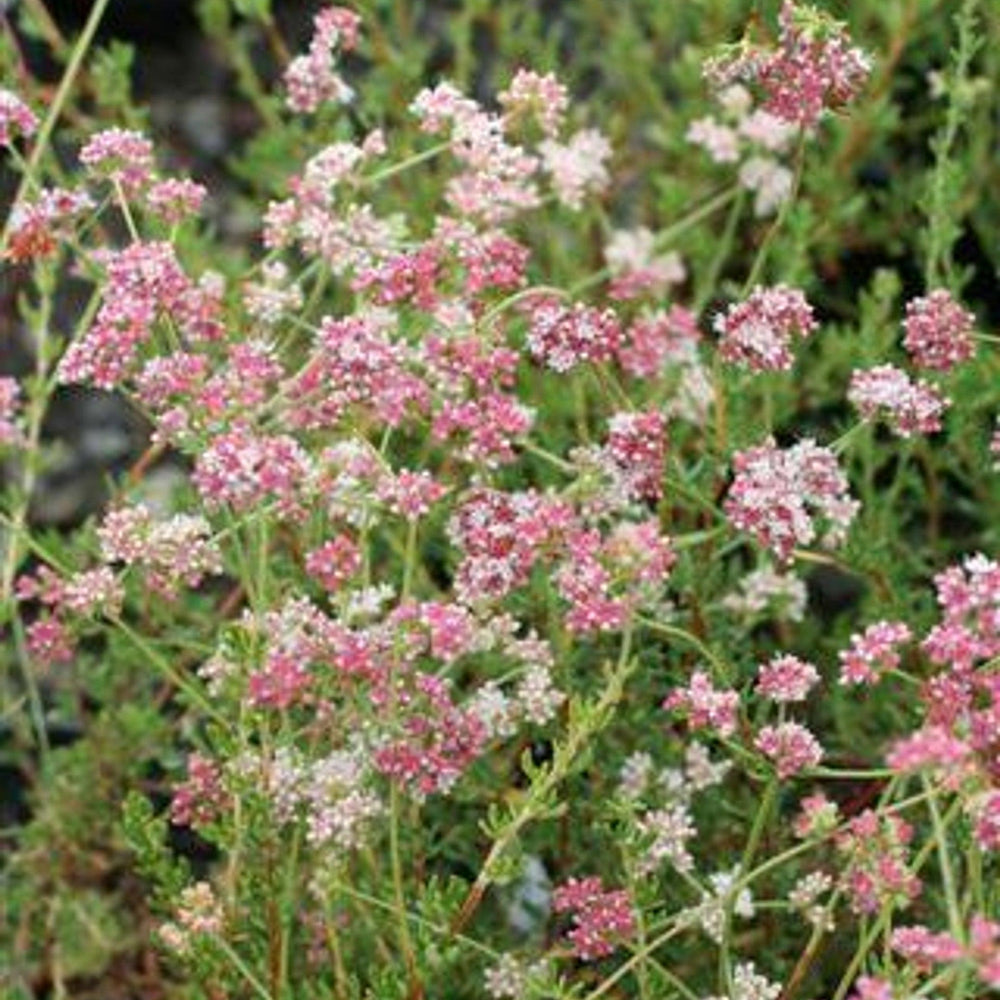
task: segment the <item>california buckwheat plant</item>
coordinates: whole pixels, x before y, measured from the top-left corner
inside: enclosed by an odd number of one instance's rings
[[[40,0],[24,0],[1,45],[0,134],[4,174],[0,562],[0,817],[0,992],[5,997],[611,1000],[895,1000],[982,997],[1000,988],[1000,378],[996,174],[1000,16],[992,3],[714,4],[487,4],[318,6],[300,26],[264,0],[201,0],[201,28],[232,74],[245,137],[202,177],[131,93],[130,49],[96,34],[115,2],[95,0],[73,40]],[[91,403],[116,408],[133,439],[90,503],[50,513],[70,437],[55,416]]]

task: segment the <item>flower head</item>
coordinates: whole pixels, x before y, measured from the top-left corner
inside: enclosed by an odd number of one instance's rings
[[[566,88],[552,73],[542,74],[523,68],[519,68],[507,88],[498,95],[498,100],[505,112],[504,121],[507,126],[524,117],[534,118],[547,137],[558,135],[570,100]]]
[[[873,419],[883,414],[893,430],[905,439],[916,433],[928,434],[941,430],[941,416],[950,403],[935,387],[923,381],[913,381],[902,371],[890,365],[883,365],[867,370],[853,372],[847,397],[864,419]]]
[[[622,334],[620,325],[613,311],[609,309],[602,310],[579,303],[568,307],[553,299],[543,299],[531,304],[529,316],[528,347],[533,357],[552,370],[563,373],[584,362],[603,362],[611,359],[620,342]]]
[[[803,128],[811,128],[818,122],[824,111],[847,103],[859,93],[870,73],[870,60],[861,50],[851,45],[850,39],[839,24],[813,7],[801,7],[787,0],[780,9],[778,45],[772,49],[745,47],[734,55],[714,60],[706,67],[706,73],[720,85],[728,85],[737,79],[757,84],[763,93],[765,110],[783,120]]]
[[[774,762],[779,778],[788,778],[805,769],[817,765],[823,757],[822,746],[810,731],[798,723],[788,722],[775,726],[767,726],[762,729],[755,740],[755,747]]]
[[[117,128],[111,128],[94,134],[80,150],[79,161],[93,173],[119,183],[128,191],[139,189],[150,181],[153,167],[153,144],[139,132]]]
[[[38,118],[22,99],[8,89],[0,88],[0,146],[9,146],[17,134],[27,137],[33,135],[38,126]]]
[[[337,52],[351,51],[358,43],[361,20],[357,14],[345,7],[329,6],[317,13],[314,19],[314,33],[307,53],[294,58],[286,68],[284,80],[287,90],[287,103],[292,110],[298,112],[314,112],[324,102],[347,103],[353,98],[353,91],[335,70]]]
[[[794,336],[805,339],[817,328],[812,309],[802,292],[784,285],[779,285],[771,288],[756,287],[744,302],[731,306],[725,313],[716,317],[714,327],[720,338],[720,356],[725,360],[743,365],[754,371],[774,371],[791,369],[794,360],[790,348]]]
[[[585,196],[603,191],[610,182],[610,175],[607,167],[612,151],[608,141],[598,130],[587,129],[576,132],[565,144],[552,139],[545,139],[538,147],[544,169],[550,176],[554,190],[560,202],[567,207],[575,210],[581,207]]]
[[[796,546],[808,545],[819,536],[823,544],[829,546],[838,544],[844,537],[859,508],[859,503],[850,497],[848,480],[840,469],[833,452],[807,439],[787,449],[779,449],[772,441],[737,454],[734,459],[735,477],[724,505],[726,514],[735,528],[749,532],[782,560],[788,560]]]
[[[553,907],[557,913],[570,912],[573,916],[573,926],[568,935],[575,954],[586,962],[611,954],[619,940],[631,937],[635,930],[635,918],[630,899],[624,890],[605,890],[599,877],[589,877],[582,880],[573,878],[553,892]]]
[[[819,673],[815,665],[791,655],[779,655],[759,667],[757,677],[756,692],[776,702],[784,704],[804,701],[810,691],[820,680]]]
[[[946,289],[936,289],[926,296],[913,299],[906,306],[904,346],[919,367],[940,371],[946,371],[971,357],[975,349],[972,333],[976,318],[958,303]]]
[[[897,647],[911,639],[911,630],[902,622],[882,621],[871,624],[861,633],[856,633],[851,636],[850,646],[839,654],[841,668],[840,683],[845,685],[854,684],[871,684],[877,682],[883,673],[898,666],[900,658]]]

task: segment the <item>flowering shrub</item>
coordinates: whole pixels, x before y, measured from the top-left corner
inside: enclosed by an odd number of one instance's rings
[[[34,84],[0,92],[0,142],[18,186],[1,241],[35,367],[0,379],[0,440],[7,481],[2,518],[3,721],[31,797],[4,842],[3,985],[13,996],[56,995],[101,976],[149,977],[158,996],[580,998],[977,997],[1000,987],[1000,564],[996,560],[997,340],[956,253],[964,177],[957,147],[977,102],[977,40],[992,21],[969,0],[951,25],[956,47],[937,84],[947,101],[921,185],[920,280],[881,268],[846,296],[836,289],[828,246],[865,222],[847,203],[822,220],[825,162],[870,140],[853,117],[884,98],[910,22],[884,52],[869,52],[825,12],[786,1],[774,24],[755,19],[739,44],[704,37],[676,136],[694,181],[642,220],[628,212],[629,158],[556,73],[511,64],[494,95],[447,80],[414,85],[405,109],[370,108],[388,27],[343,6],[319,8],[301,54],[290,54],[266,3],[234,3],[282,62],[267,93],[223,1],[202,5],[206,27],[228,45],[286,170],[255,188],[253,247],[228,245],[207,213],[228,195],[173,171],[169,152],[120,107],[127,127],[100,120],[77,76],[105,3],[98,0],[50,104]],[[57,394],[112,392],[142,417],[148,442],[95,515],[60,532],[44,529],[33,510],[51,457],[44,420]],[[153,486],[165,468],[181,470],[167,491]]]

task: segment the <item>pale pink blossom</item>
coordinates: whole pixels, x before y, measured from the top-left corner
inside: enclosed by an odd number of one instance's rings
[[[507,88],[498,95],[498,101],[505,111],[505,126],[524,117],[534,118],[547,136],[555,136],[561,128],[569,103],[568,93],[564,85],[551,73],[543,74],[524,68],[519,68]]]
[[[853,373],[847,395],[848,400],[855,406],[862,417],[871,420],[883,415],[895,432],[905,439],[916,434],[934,433],[941,429],[941,416],[951,402],[937,389],[925,381],[913,381],[902,371],[890,365],[883,365]]]
[[[869,625],[863,632],[852,634],[849,648],[840,652],[839,657],[841,667],[840,684],[872,684],[877,682],[886,671],[894,669],[899,666],[900,658],[898,647],[913,638],[910,629],[903,623],[883,620]]]
[[[919,367],[940,371],[946,371],[971,357],[976,349],[972,335],[975,319],[974,315],[966,310],[944,289],[936,289],[925,296],[916,298],[907,303],[904,324],[904,346]]]
[[[719,122],[713,116],[707,116],[691,122],[685,135],[687,141],[704,149],[709,155],[713,162],[720,164],[735,163],[739,158],[739,138],[737,132],[732,128]]]
[[[607,139],[595,129],[584,129],[575,133],[564,144],[552,139],[545,139],[538,148],[544,170],[550,175],[552,186],[560,202],[568,208],[576,210],[580,208],[586,196],[603,192],[611,181],[607,165],[613,151]]]
[[[814,665],[795,656],[786,654],[777,656],[758,667],[756,690],[758,694],[780,704],[800,702],[805,700],[809,692],[820,680],[819,672]]]
[[[677,710],[685,714],[689,725],[693,729],[708,728],[716,731],[724,737],[735,733],[740,698],[736,691],[715,688],[708,674],[698,669],[692,674],[687,688],[677,688],[663,701],[663,708],[673,711]]]
[[[847,478],[840,469],[833,452],[807,439],[787,449],[780,449],[772,442],[736,454],[734,461],[735,476],[724,504],[725,513],[735,528],[748,532],[785,562],[797,546],[809,545],[818,538],[824,546],[834,546],[842,541],[859,508],[859,503],[850,497]]]
[[[187,218],[198,214],[208,194],[207,189],[201,184],[186,178],[173,178],[151,183],[145,194],[146,204],[152,212],[171,224],[175,224]]]
[[[325,102],[346,103],[352,99],[353,91],[335,69],[339,53],[352,50],[358,43],[361,20],[357,14],[347,8],[329,5],[314,16],[314,33],[307,52],[294,58],[286,68],[284,77],[288,106],[295,112],[314,112]]]
[[[112,128],[93,134],[79,152],[80,162],[93,174],[110,179],[121,184],[126,191],[135,191],[145,186],[151,179],[154,164],[152,143],[143,135],[136,131],[117,128]]]
[[[573,926],[568,935],[575,954],[584,961],[591,961],[611,954],[620,941],[631,937],[635,930],[635,918],[630,899],[624,890],[605,890],[598,876],[580,880],[573,878],[555,890],[553,897],[553,908],[558,913],[572,913]]]
[[[788,722],[773,726],[765,726],[757,736],[753,745],[774,763],[779,778],[784,779],[792,776],[806,769],[818,765],[822,758],[824,750],[816,738],[806,727],[794,722]]]
[[[8,89],[0,88],[0,146],[7,146],[11,145],[15,136],[31,137],[37,129],[39,123],[36,115],[21,98]]]
[[[733,305],[724,313],[717,316],[713,325],[720,338],[720,355],[724,360],[741,364],[755,371],[790,370],[794,360],[790,348],[794,337],[805,339],[817,328],[812,309],[802,292],[784,285],[779,285],[771,288],[755,287],[745,301]]]

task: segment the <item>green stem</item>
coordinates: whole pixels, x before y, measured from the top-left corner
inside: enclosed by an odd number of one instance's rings
[[[795,170],[791,189],[788,196],[782,204],[777,216],[767,231],[755,257],[753,264],[742,289],[741,298],[744,298],[757,283],[764,266],[772,242],[783,226],[798,195],[804,170],[806,142],[806,133],[801,131],[796,149],[795,158]]]
[[[657,249],[662,249],[671,244],[675,239],[707,218],[739,196],[741,189],[738,185],[733,185],[714,196],[656,234],[655,245]],[[605,267],[589,275],[569,288],[569,294],[573,297],[607,279],[610,275],[610,269]]]
[[[263,1000],[276,1000],[272,995],[231,946],[221,936],[213,939],[215,943],[239,973]]]
[[[740,216],[745,202],[745,190],[739,189],[727,216],[723,232],[710,265],[700,283],[693,307],[693,311],[697,317],[702,313],[716,289],[719,277],[731,250]]]
[[[361,182],[367,185],[373,185],[399,174],[415,166],[431,160],[449,149],[453,143],[449,140],[428,148],[401,161],[364,177]]]
[[[686,928],[682,925],[678,926],[675,918],[670,921],[670,927],[643,947],[636,949],[630,958],[620,966],[594,990],[585,996],[584,1000],[595,1000],[604,995],[642,961],[655,952],[659,947],[679,934]]]
[[[728,683],[731,673],[727,665],[697,637],[684,629],[655,621],[641,616],[637,616],[637,623],[671,638],[680,640],[696,648],[712,665],[716,674],[716,680]]]
[[[611,713],[623,696],[625,683],[633,668],[630,660],[632,629],[630,624],[623,635],[617,663],[608,675],[605,689],[597,701],[580,712],[576,724],[571,711],[569,730],[565,741],[556,745],[551,763],[536,776],[517,811],[495,837],[477,877],[452,923],[453,932],[461,931],[471,918],[494,879],[496,863],[503,857],[525,827],[536,818],[548,812],[554,791],[577,765],[581,754],[588,741],[610,721]]]
[[[416,962],[414,949],[409,930],[399,839],[399,796],[397,783],[393,779],[390,788],[390,856],[396,915],[400,941],[410,981],[416,983]]]
[[[144,638],[118,617],[110,617],[109,621],[124,634],[160,673],[208,715],[227,730],[231,728],[229,719],[213,706],[205,694],[194,684],[181,674],[148,643]]]
[[[932,786],[927,776],[923,774],[922,779],[923,787],[928,794],[927,805],[931,816],[948,915],[950,933],[955,940],[961,943],[964,938],[964,928],[958,901],[955,876],[952,867],[945,830],[937,801],[937,792]]]
[[[726,899],[725,906],[722,940],[719,956],[719,975],[720,987],[731,994],[733,987],[731,954],[732,938],[732,917],[740,883],[750,871],[753,860],[761,844],[771,812],[776,801],[779,784],[777,778],[773,778],[768,782],[762,797],[740,862],[739,873]]]

